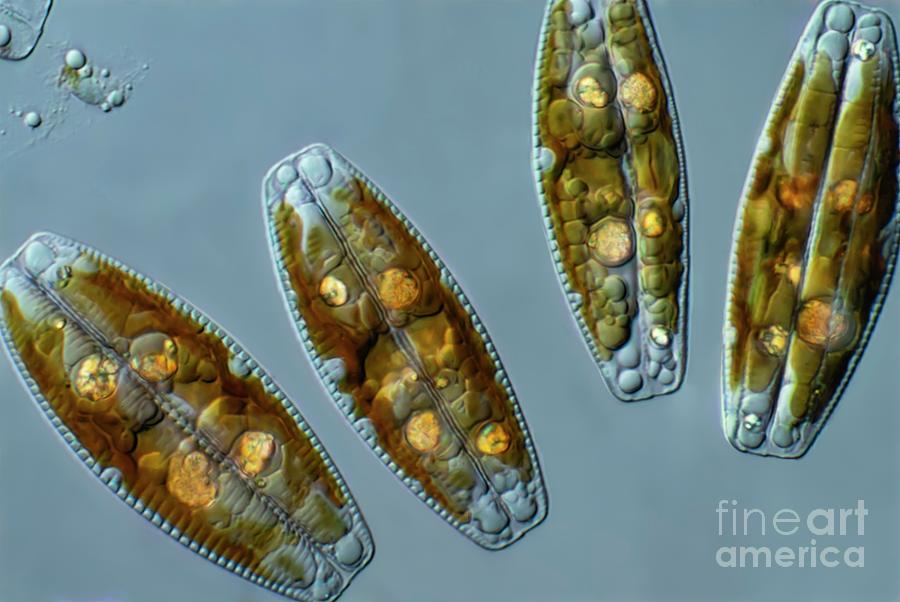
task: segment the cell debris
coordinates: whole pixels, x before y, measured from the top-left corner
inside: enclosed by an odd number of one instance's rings
[[[547,9],[537,65],[534,98],[534,168],[551,251],[572,312],[612,394],[627,401],[671,393],[680,387],[686,363],[687,233],[687,190],[681,138],[672,93],[644,0],[551,0]]]
[[[772,107],[747,178],[738,214],[733,245],[725,321],[723,365],[723,424],[726,437],[738,451],[796,459],[808,451],[843,393],[862,354],[884,300],[900,241],[898,214],[898,138],[900,78],[894,26],[886,13],[852,2],[834,1],[822,3],[813,15],[794,52]]]
[[[391,202],[347,160],[328,147],[316,144],[280,161],[268,172],[263,185],[266,216],[279,280],[311,359],[340,409],[378,456],[417,496],[473,541],[489,549],[505,548],[542,521],[547,512],[547,500],[537,456],[518,403],[489,338],[472,307],[434,252]]]
[[[130,98],[147,73],[148,63],[142,63],[128,56],[112,58],[109,67],[94,64],[84,49],[67,45],[50,45],[52,51],[49,55],[58,57],[58,62],[45,77],[51,93],[37,103],[30,99],[21,99],[16,103],[28,109],[24,111],[14,107],[9,113],[16,118],[16,123],[12,125],[0,122],[3,133],[3,143],[0,147],[0,159],[13,156],[31,147],[70,136],[79,129],[91,125],[92,117],[108,114],[128,104]],[[35,126],[35,117],[30,117],[27,124],[23,118],[30,111],[35,112],[39,118]],[[16,127],[24,124],[29,127]]]
[[[292,403],[243,349],[222,329],[169,290],[88,247],[54,234],[37,234],[0,268],[0,333],[16,369],[56,430],[88,468],[123,501],[177,541],[223,568],[295,601],[334,601],[371,559],[374,546],[368,528],[341,476]]]
[[[65,53],[63,66],[59,74],[58,83],[60,87],[67,91],[74,97],[89,105],[95,106],[104,112],[108,112],[123,105],[133,89],[133,82],[137,76],[135,71],[123,78],[114,78],[109,68],[98,68],[90,63],[85,53],[78,49],[70,49]]]
[[[34,50],[41,36],[52,5],[52,0],[6,0],[0,2],[0,59],[13,60],[21,60],[28,57]]]

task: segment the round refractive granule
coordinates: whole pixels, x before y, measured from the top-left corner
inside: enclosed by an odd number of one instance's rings
[[[742,422],[744,429],[751,432],[759,432],[762,430],[763,424],[762,420],[759,415],[753,414],[747,414],[744,418]]]
[[[276,179],[282,184],[286,185],[295,181],[299,176],[297,170],[291,165],[286,163],[279,167],[276,173]]]
[[[101,110],[105,112],[110,112],[111,108],[110,104],[107,102],[103,102],[99,105]]]
[[[601,86],[597,79],[589,76],[580,78],[576,85],[576,93],[579,99],[584,105],[596,108],[602,108],[608,105],[610,99],[609,95]]]
[[[65,55],[65,64],[72,69],[80,69],[86,65],[87,60],[85,54],[81,51],[77,49],[69,49]]]
[[[78,73],[81,78],[87,78],[93,75],[93,69],[90,65],[86,65],[78,70]]]
[[[167,490],[182,503],[191,508],[201,508],[209,505],[215,500],[217,493],[217,487],[211,472],[211,468],[209,460],[203,452],[194,450],[185,456],[180,454],[174,456],[170,459],[166,481]]]
[[[862,61],[867,61],[875,54],[876,48],[873,43],[865,39],[860,38],[855,41],[851,48],[852,55]]]
[[[766,353],[774,357],[782,357],[785,353],[789,337],[787,330],[779,325],[771,325],[759,332],[758,337],[759,344]]]
[[[107,68],[103,68],[100,73],[101,77],[106,78],[110,77],[110,70]]]
[[[74,392],[81,397],[94,402],[108,398],[114,393],[117,387],[119,366],[115,361],[98,353],[93,353],[82,359],[74,368],[70,379]]]
[[[659,348],[665,348],[669,346],[671,342],[671,333],[665,326],[656,325],[651,328],[649,335],[652,342]]]
[[[441,428],[440,423],[436,414],[433,410],[425,410],[411,416],[405,427],[405,432],[407,440],[412,447],[417,451],[423,453],[427,453],[436,449],[440,441],[441,433]]]
[[[476,439],[476,446],[479,451],[487,455],[498,455],[503,453],[509,449],[511,441],[511,436],[501,423],[491,422],[482,427]]]
[[[401,268],[390,268],[378,275],[378,294],[383,303],[390,309],[404,309],[410,307],[418,300],[420,293],[420,284],[411,271]]]
[[[250,476],[256,476],[265,469],[276,450],[275,438],[269,433],[257,431],[245,431],[239,438],[232,454],[242,472]]]
[[[845,314],[834,308],[833,298],[815,298],[807,301],[802,305],[796,318],[796,328],[799,338],[811,345],[819,347],[829,346],[835,349],[845,339],[849,329],[849,323]]]
[[[638,72],[630,75],[622,82],[621,87],[620,96],[624,104],[640,112],[649,112],[655,107],[658,95],[656,87],[651,79],[643,73]]]
[[[10,44],[12,37],[11,31],[9,27],[5,25],[0,25],[0,47],[6,47]]]
[[[587,245],[597,260],[605,266],[614,267],[626,262],[633,256],[633,242],[630,226],[621,218],[611,216],[602,219],[589,235]]]
[[[641,231],[644,235],[652,238],[659,237],[665,231],[665,227],[662,215],[656,209],[652,209],[643,214],[640,223]]]
[[[31,128],[36,128],[41,124],[42,120],[41,116],[37,113],[32,111],[25,114],[23,118],[24,124]]]
[[[348,296],[346,284],[339,279],[328,274],[320,283],[319,290],[319,294],[326,304],[333,307],[338,307],[343,305],[348,301]]]
[[[158,332],[151,332],[139,336],[132,341],[129,350],[131,355],[130,366],[146,380],[152,382],[162,382],[173,376],[178,369],[178,351],[176,343],[168,335]]]
[[[643,379],[640,373],[635,370],[623,370],[618,377],[618,383],[623,392],[630,394],[639,390],[643,384]]]

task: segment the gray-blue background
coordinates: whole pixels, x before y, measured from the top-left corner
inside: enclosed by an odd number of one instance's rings
[[[543,0],[208,0],[203,2],[82,0],[56,4],[40,49],[24,64],[0,63],[0,102],[39,102],[49,95],[44,78],[60,65],[60,42],[74,43],[100,62],[127,54],[152,65],[124,108],[108,114],[70,102],[68,119],[90,121],[4,158],[0,164],[0,255],[9,255],[32,230],[50,229],[85,241],[168,285],[195,303],[243,342],[297,403],[340,467],[371,526],[377,545],[376,556],[342,598],[351,601],[826,600],[895,600],[900,594],[900,458],[897,431],[900,426],[900,291],[893,290],[868,350],[846,395],[811,453],[801,461],[766,460],[737,453],[724,441],[719,424],[719,361],[726,269],[734,212],[756,138],[791,50],[816,2],[808,0],[651,0],[682,120],[690,175],[692,243],[690,357],[686,382],[678,394],[629,406],[609,396],[568,312],[547,251],[530,169],[532,68]],[[277,159],[315,140],[332,144],[377,181],[429,238],[476,305],[507,367],[539,449],[550,494],[550,518],[521,541],[500,554],[483,551],[448,527],[406,491],[356,437],[324,393],[293,334],[270,268],[259,199],[260,177]],[[62,443],[19,384],[10,366],[0,363],[0,602],[268,602],[278,598],[195,556],[145,522],[94,480]],[[721,498],[766,510],[849,506],[864,498],[870,512],[863,537],[836,538],[836,546],[865,545],[865,569],[726,569],[716,566],[714,553],[722,544],[808,545],[809,536],[737,539],[717,536],[715,507]],[[0,126],[18,137],[21,124],[3,109]],[[898,4],[879,1],[898,17]]]

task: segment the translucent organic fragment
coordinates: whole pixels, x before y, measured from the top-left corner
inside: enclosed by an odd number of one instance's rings
[[[263,183],[263,194],[273,256],[289,309],[312,362],[341,410],[376,453],[418,497],[475,542],[491,550],[507,546],[545,518],[547,502],[536,454],[513,392],[493,345],[473,309],[439,258],[397,208],[348,161],[329,148],[317,144],[286,158],[270,170]]]
[[[156,283],[92,249],[54,234],[37,234],[0,268],[0,330],[11,358],[43,411],[78,457],[121,499],[172,537],[209,560],[249,580],[297,601],[335,600],[373,555],[371,536],[347,488],[325,451],[290,401],[228,334],[183,300]]]
[[[33,52],[41,36],[52,5],[52,0],[1,0],[0,5],[0,59],[19,60],[26,58]]]
[[[872,331],[893,271],[898,242],[898,56],[894,30],[888,14],[851,2],[835,1],[822,3],[812,17],[792,57],[757,146],[737,216],[729,277],[723,362],[723,426],[728,440],[740,451],[790,458],[802,456],[810,447],[845,388]]]
[[[680,386],[686,363],[687,225],[687,194],[684,159],[673,97],[644,0],[552,0],[548,7],[539,46],[534,97],[535,108],[534,135],[536,180],[552,255],[573,314],[612,394],[623,400],[637,400],[673,392]]]

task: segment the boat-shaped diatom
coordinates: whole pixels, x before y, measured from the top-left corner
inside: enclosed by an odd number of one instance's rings
[[[509,545],[545,518],[547,501],[537,456],[511,385],[483,325],[451,274],[417,230],[371,181],[339,154],[325,146],[315,144],[278,162],[264,178],[263,195],[273,257],[288,307],[309,356],[342,413],[388,467],[427,505],[482,547],[496,549]]]
[[[534,95],[534,170],[550,247],[566,297],[584,338],[611,392],[621,400],[637,400],[673,392],[681,385],[686,363],[687,227],[687,188],[680,132],[672,92],[644,0],[550,0],[539,44]]]
[[[296,409],[258,365],[228,334],[197,310],[160,285],[88,247],[57,235],[37,234],[0,268],[0,330],[11,358],[26,385],[57,431],[88,468],[122,500],[166,533],[196,553],[257,584],[301,602],[335,600],[374,554],[370,534],[341,476]]]
[[[898,248],[898,56],[893,26],[887,13],[844,1],[822,3],[812,17],[793,54],[756,149],[736,219],[725,320],[722,387],[724,433],[733,446],[742,451],[788,458],[801,457],[810,447],[846,387],[869,339],[889,284]]]

